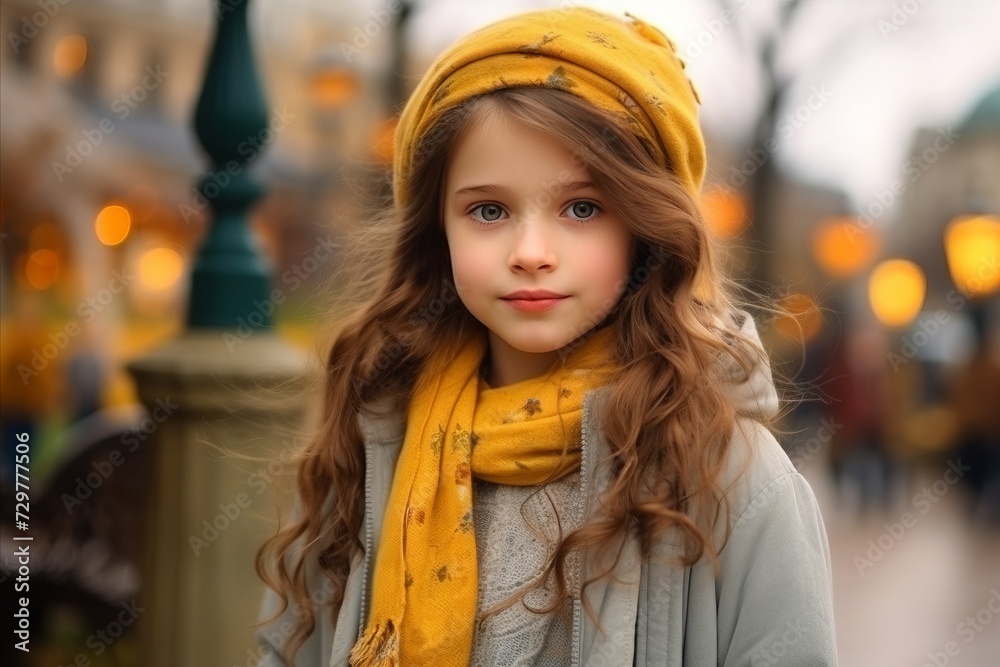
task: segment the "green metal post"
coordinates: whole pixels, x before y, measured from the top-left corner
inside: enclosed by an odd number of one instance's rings
[[[195,113],[194,126],[199,141],[212,161],[212,170],[199,181],[198,189],[211,207],[210,227],[195,262],[191,279],[187,318],[188,328],[251,326],[269,326],[272,318],[253,304],[265,301],[270,289],[270,269],[248,227],[248,210],[265,190],[247,174],[247,169],[268,141],[268,114],[250,43],[247,22],[248,0],[219,0],[216,4],[218,22],[215,39]],[[252,311],[259,314],[253,318],[247,317]]]

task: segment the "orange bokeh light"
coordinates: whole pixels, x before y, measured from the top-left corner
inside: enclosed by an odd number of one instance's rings
[[[172,249],[164,247],[156,247],[144,252],[139,259],[138,268],[138,276],[141,286],[152,291],[163,291],[172,287],[179,281],[184,269],[184,260],[177,252]]]
[[[357,77],[351,70],[332,68],[320,72],[314,75],[311,84],[312,97],[316,104],[326,110],[335,110],[341,108],[357,96],[360,86]]]
[[[842,279],[852,277],[860,273],[876,257],[881,245],[879,234],[869,227],[862,227],[854,217],[839,216],[825,220],[814,230],[812,243],[814,256],[821,268],[834,278]]]
[[[52,286],[58,278],[60,271],[60,259],[56,252],[47,248],[43,248],[30,253],[25,264],[25,276],[30,286],[37,290],[45,290]]]
[[[56,74],[61,77],[68,78],[77,73],[85,65],[88,49],[86,40],[82,35],[72,34],[64,37],[57,43],[53,53],[53,67]]]
[[[398,117],[394,116],[379,124],[376,128],[372,142],[372,149],[375,155],[384,163],[392,163],[394,156],[394,148],[395,134],[398,123]]]
[[[779,302],[780,307],[787,310],[789,314],[775,318],[774,323],[775,330],[785,338],[796,341],[807,342],[815,337],[822,328],[823,322],[819,307],[811,297],[800,293],[792,293],[782,298]]]
[[[997,257],[1000,252],[1000,216],[972,215],[957,217],[949,223],[944,234],[944,241],[949,271],[956,286],[966,296],[974,298],[988,296],[1000,290],[1000,271],[997,267]]]
[[[746,201],[742,193],[724,188],[715,188],[703,192],[700,197],[701,205],[707,224],[716,236],[723,238],[733,238],[739,235],[749,224],[749,219]]]
[[[131,226],[131,217],[127,209],[119,205],[112,204],[104,207],[98,214],[95,220],[95,231],[98,238],[104,245],[113,246],[120,244],[128,236]]]

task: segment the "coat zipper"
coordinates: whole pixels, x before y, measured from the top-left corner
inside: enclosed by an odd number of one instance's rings
[[[578,525],[582,524],[586,517],[587,502],[589,497],[588,476],[589,457],[587,427],[589,416],[589,403],[592,396],[585,396],[581,421],[581,464],[580,477],[582,505],[579,509]],[[578,667],[582,661],[582,601],[579,593],[574,591],[573,596],[572,665]],[[575,565],[577,585],[582,585],[582,571],[583,555],[580,554]]]
[[[373,446],[371,442],[365,441],[365,459],[366,463],[365,478],[365,521],[366,525],[365,552],[363,570],[360,611],[360,618],[358,634],[358,640],[363,634],[367,623],[368,581],[373,543],[374,524],[373,513],[372,491],[374,471],[374,464]]]

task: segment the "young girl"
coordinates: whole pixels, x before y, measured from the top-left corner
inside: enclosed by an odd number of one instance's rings
[[[576,7],[521,14],[474,32],[441,54],[408,101],[397,128],[392,223],[378,227],[389,251],[369,298],[347,319],[328,357],[322,428],[300,455],[297,514],[258,553],[258,570],[268,586],[259,633],[264,665],[836,665],[829,551],[815,497],[768,429],[778,410],[777,396],[752,317],[735,305],[733,285],[719,274],[697,198],[705,170],[705,149],[697,118],[698,97],[669,38],[643,22]]]

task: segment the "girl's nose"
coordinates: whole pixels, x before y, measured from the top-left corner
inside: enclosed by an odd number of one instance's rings
[[[543,270],[553,271],[557,266],[557,262],[555,245],[550,237],[544,221],[538,219],[522,220],[513,226],[510,254],[508,260],[508,266],[512,269],[520,269],[530,273]]]

